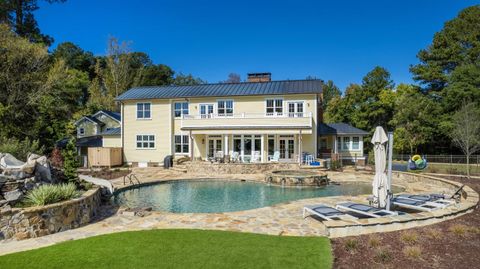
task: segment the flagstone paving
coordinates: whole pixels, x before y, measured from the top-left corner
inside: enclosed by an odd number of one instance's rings
[[[313,218],[302,218],[302,210],[304,205],[321,203],[330,205],[334,205],[339,201],[351,200],[352,201],[365,202],[366,196],[349,197],[344,196],[340,197],[325,197],[300,200],[257,209],[236,212],[216,213],[186,213],[152,212],[143,217],[122,214],[122,210],[110,205],[102,206],[101,211],[101,217],[95,222],[83,227],[41,237],[19,241],[11,240],[0,241],[0,255],[47,246],[61,242],[116,232],[150,229],[169,229],[174,228],[224,230],[287,236],[327,236],[327,228],[323,223]],[[135,169],[134,172],[142,183],[174,179],[213,178],[208,175],[193,175],[175,171],[148,168],[146,169]],[[333,174],[328,176],[336,180],[351,181],[371,181],[371,174],[351,176],[347,174]],[[416,182],[410,182],[405,186],[407,191],[414,189],[418,191],[432,191],[431,186]],[[227,175],[220,178],[228,179],[239,178],[249,180],[263,180],[263,175]],[[116,189],[124,187],[122,178],[111,180]],[[436,191],[441,191],[442,187],[436,186]]]

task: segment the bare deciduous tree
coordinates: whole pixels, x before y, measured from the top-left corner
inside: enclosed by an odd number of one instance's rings
[[[480,150],[480,115],[475,103],[464,103],[461,109],[454,114],[452,120],[453,124],[453,128],[450,135],[454,144],[462,150],[466,157],[467,161],[467,175],[470,179],[470,174],[469,159],[471,155]]]
[[[235,73],[231,73],[228,75],[228,79],[224,82],[229,83],[237,83],[241,82],[241,79],[239,74]]]
[[[129,43],[125,42],[119,42],[117,38],[111,37],[108,43],[107,56],[106,60],[107,66],[109,72],[109,76],[106,77],[107,81],[106,85],[109,92],[115,97],[127,90],[129,86],[130,82],[129,74],[130,72],[130,62],[131,52],[130,48]]]

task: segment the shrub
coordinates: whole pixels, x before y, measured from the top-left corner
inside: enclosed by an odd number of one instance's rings
[[[52,151],[50,158],[50,163],[51,163],[53,167],[62,168],[63,166],[63,158],[61,150],[59,148],[55,147]]]
[[[467,226],[460,224],[456,224],[451,226],[450,226],[449,230],[458,236],[463,237],[465,236],[468,228]]]
[[[387,263],[391,261],[393,259],[392,254],[391,252],[386,249],[381,249],[376,252],[374,257],[374,261],[378,263]]]
[[[26,161],[29,153],[44,154],[45,148],[39,144],[39,140],[35,140],[31,141],[28,137],[24,140],[19,140],[14,138],[10,138],[0,137],[0,153],[10,153],[19,160]]]
[[[417,246],[406,246],[403,250],[404,255],[410,258],[416,259],[420,258],[420,257],[422,253],[421,248]]]
[[[65,149],[63,150],[62,154],[64,158],[63,166],[64,168],[64,175],[67,181],[69,182],[78,183],[78,179],[77,170],[78,166],[79,166],[77,158],[77,152],[75,144],[75,139],[71,138],[67,144]]]
[[[358,241],[355,239],[347,239],[345,242],[345,249],[348,251],[353,251],[357,249],[358,245]]]
[[[441,231],[439,229],[431,228],[427,230],[427,236],[432,239],[440,239],[442,235]]]
[[[418,240],[418,234],[415,232],[404,232],[403,234],[402,232],[401,239],[402,241],[407,244],[415,244]]]
[[[30,191],[25,198],[25,204],[32,206],[40,206],[55,203],[61,201],[70,199],[78,197],[80,194],[77,190],[75,184],[69,183],[70,184],[48,185],[43,185]]]
[[[370,247],[375,248],[379,246],[380,244],[380,239],[376,236],[370,236],[368,243]]]

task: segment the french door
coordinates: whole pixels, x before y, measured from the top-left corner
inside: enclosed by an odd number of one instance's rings
[[[304,103],[301,101],[294,101],[286,103],[288,104],[288,113],[289,117],[303,117],[304,115]]]
[[[212,104],[200,104],[200,117],[203,118],[211,118],[213,117],[214,109],[214,105]]]
[[[215,157],[215,153],[222,151],[222,138],[220,137],[209,137],[208,140],[208,157]]]
[[[293,159],[294,157],[295,146],[295,142],[294,138],[280,138],[279,141],[279,147],[280,155],[280,159],[288,160],[289,159]]]

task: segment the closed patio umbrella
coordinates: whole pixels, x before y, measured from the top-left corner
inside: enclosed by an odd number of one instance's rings
[[[386,151],[385,144],[388,140],[387,136],[385,132],[382,127],[378,126],[375,131],[373,136],[371,142],[374,146],[375,172],[374,180],[372,184],[373,190],[373,202],[375,206],[382,208],[386,207],[387,191],[387,176],[385,172],[386,166]]]

